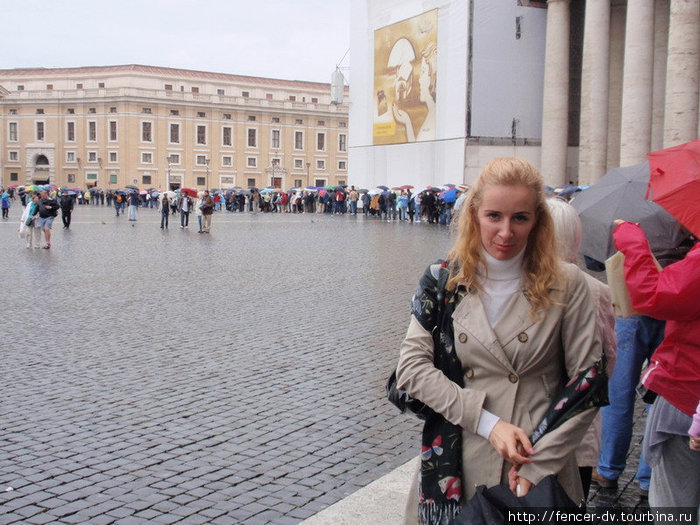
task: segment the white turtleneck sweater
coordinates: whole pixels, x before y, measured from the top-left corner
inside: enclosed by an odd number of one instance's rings
[[[479,294],[485,309],[490,326],[494,328],[500,320],[507,304],[513,294],[519,290],[522,276],[522,266],[525,249],[523,248],[516,256],[508,260],[498,260],[485,251],[483,252],[487,273],[482,270],[477,272],[477,280],[482,290]],[[478,434],[487,439],[500,417],[482,408],[477,430]]]

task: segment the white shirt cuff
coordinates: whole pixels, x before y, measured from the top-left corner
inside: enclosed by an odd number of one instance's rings
[[[487,439],[492,431],[494,426],[500,421],[500,418],[494,414],[482,408],[479,422],[477,428],[477,434]]]

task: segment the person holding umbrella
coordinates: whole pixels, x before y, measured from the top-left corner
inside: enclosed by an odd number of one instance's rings
[[[138,210],[140,202],[139,194],[137,190],[131,190],[128,196],[128,204],[129,202],[128,211],[129,221],[137,221],[138,217]]]
[[[594,404],[571,416],[566,422],[543,435],[533,447],[529,438],[570,379],[591,368],[602,356],[601,340],[596,325],[596,312],[583,271],[558,259],[553,222],[545,201],[542,179],[534,166],[521,158],[502,158],[489,161],[474,184],[459,219],[457,237],[446,261],[429,265],[412,300],[412,315],[396,369],[397,387],[432,409],[425,422],[422,435],[421,467],[410,494],[407,515],[424,523],[447,523],[476,491],[476,485],[508,484],[515,495],[524,496],[545,477],[556,474],[559,482],[573,502],[582,502],[583,494],[574,453],[597,411]]]
[[[663,340],[653,355],[649,366],[642,377],[642,385],[655,399],[649,412],[644,439],[644,456],[652,468],[648,501],[652,507],[683,507],[696,509],[700,503],[700,451],[695,440],[700,429],[691,427],[700,402],[700,267],[700,245],[696,242],[683,259],[658,270],[654,262],[644,230],[638,224],[616,219],[613,237],[617,249],[625,255],[624,267],[625,279],[633,308],[643,314],[667,321]],[[668,210],[697,239],[700,235],[700,140],[649,154],[650,172],[649,189],[653,200]]]

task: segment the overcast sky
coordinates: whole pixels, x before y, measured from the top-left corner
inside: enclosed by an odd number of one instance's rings
[[[63,67],[129,64],[141,64],[295,80],[330,82],[330,76],[339,62],[345,77],[349,77],[350,54],[343,58],[349,47],[350,0],[0,0],[0,18],[3,22],[0,34],[0,69],[24,67]]]

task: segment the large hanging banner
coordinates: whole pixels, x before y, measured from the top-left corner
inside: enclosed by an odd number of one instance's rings
[[[375,30],[374,41],[374,98],[373,145],[380,145],[432,140],[436,139],[437,40],[437,30],[438,10],[434,9],[417,16]]]

